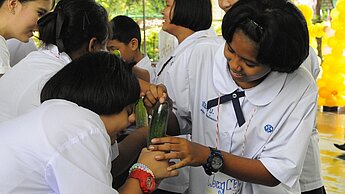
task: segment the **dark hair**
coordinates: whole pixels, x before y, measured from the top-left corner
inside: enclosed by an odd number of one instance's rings
[[[236,31],[241,31],[253,41],[257,43],[258,49],[257,61],[262,64],[270,66],[273,71],[284,72],[289,73],[295,71],[307,57],[309,52],[309,38],[307,24],[303,15],[295,5],[285,0],[240,0],[227,12],[223,19],[222,26],[222,34],[225,40],[229,43],[232,41],[233,36]]]
[[[84,55],[68,64],[53,76],[44,86],[41,93],[41,102],[51,99],[63,99],[73,102],[98,114],[99,115],[107,115],[116,114],[122,111],[127,106],[136,102],[139,97],[140,91],[140,87],[137,79],[125,63],[116,56],[107,52],[92,52]]]
[[[114,39],[127,45],[134,38],[138,39],[138,44],[140,49],[141,39],[141,34],[139,25],[131,18],[123,15],[120,15],[115,17],[110,21],[110,25],[112,32],[112,38],[110,39]]]
[[[107,42],[109,28],[108,25],[108,15],[106,10],[100,5],[93,0],[60,0],[57,4],[54,10],[43,17],[38,21],[39,31],[39,39],[41,40],[46,44],[53,44],[57,46],[60,52],[65,52],[70,55],[72,51],[77,51],[90,41],[91,38],[95,37],[99,43],[104,44]]]
[[[17,0],[21,3],[24,3],[32,1],[37,1],[35,0]],[[2,6],[5,1],[6,0],[0,0],[0,8]],[[50,8],[53,8],[55,4],[55,0],[53,0],[52,3],[52,7]]]
[[[212,21],[212,8],[211,1],[209,0],[174,0],[174,7],[173,16],[171,19],[171,23],[177,25],[185,27],[194,31],[197,31],[209,29],[211,25]]]

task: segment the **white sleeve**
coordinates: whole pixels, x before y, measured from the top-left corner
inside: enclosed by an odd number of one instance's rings
[[[282,125],[276,135],[265,145],[264,149],[259,157],[259,159],[270,173],[282,183],[288,187],[292,187],[299,180],[307,150],[315,121],[316,113],[316,100],[313,94],[305,96],[299,101],[297,105],[291,113],[289,113],[289,117]]]
[[[314,49],[310,47],[309,50],[309,56],[307,57],[310,57],[311,65],[312,77],[313,75],[314,79],[318,79],[317,78],[320,72],[320,67],[317,55],[314,50]]]
[[[104,134],[98,133],[94,133],[75,138],[57,148],[57,152],[53,158],[48,163],[46,171],[46,179],[49,186],[53,189],[55,193],[66,194],[74,194],[78,193],[89,194],[99,193],[106,194],[117,194],[118,192],[112,188],[112,177],[110,172],[111,166],[111,161],[110,146],[104,137]]]

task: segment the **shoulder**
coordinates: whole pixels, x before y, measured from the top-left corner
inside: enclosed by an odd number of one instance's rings
[[[56,100],[50,100],[43,102],[40,108],[40,115],[41,119],[42,127],[46,132],[47,138],[51,139],[51,143],[58,145],[62,142],[66,142],[74,138],[84,138],[88,136],[97,135],[107,137],[106,130],[103,123],[100,118],[97,114],[89,110],[79,106],[75,103],[64,100],[54,99]]]

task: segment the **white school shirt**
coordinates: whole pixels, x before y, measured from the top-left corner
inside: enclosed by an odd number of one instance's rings
[[[154,82],[156,75],[155,77],[154,67],[153,69],[152,64],[148,56],[146,54],[145,57],[140,60],[136,65],[137,66],[144,69],[148,71],[150,76],[150,82],[153,83],[153,80]]]
[[[183,109],[185,111],[189,109],[188,95],[189,95],[189,64],[212,63],[213,55],[210,50],[218,48],[218,42],[214,41],[217,38],[210,38],[211,36],[209,30],[204,30],[193,33],[178,45],[171,55],[173,57],[165,67],[160,76],[157,75],[163,67],[163,64],[170,58],[163,60],[157,64],[156,71],[157,78],[154,83],[158,84],[162,83],[166,86],[169,96],[173,102],[173,108],[179,110]],[[185,192],[189,184],[189,166],[179,170],[179,176],[163,180],[160,184],[159,188],[165,190],[180,193]],[[182,130],[182,134],[190,133],[191,125],[190,121],[184,122],[179,122],[180,127]],[[178,115],[181,117],[190,117],[190,111],[185,115]],[[181,111],[175,111],[176,115]],[[181,137],[189,138],[185,135]]]
[[[41,50],[32,52],[4,75],[0,80],[0,123],[30,111],[40,105],[40,96],[41,90],[46,82],[58,71],[71,61],[70,57],[65,53],[59,53],[57,47],[53,45],[49,45]]]
[[[0,124],[0,193],[33,194],[45,194],[49,193],[60,194],[75,194],[79,193],[88,194],[102,193],[103,194],[117,194],[118,192],[112,188],[112,177],[110,172],[111,166],[111,157],[110,138],[101,119],[97,114],[74,103],[68,101],[55,99],[46,101],[36,109],[29,113],[9,121]]]
[[[291,74],[272,72],[267,76],[265,80],[255,87],[245,90],[245,97],[240,98],[240,103],[246,122],[239,128],[231,102],[219,105],[219,113],[217,106],[206,110],[207,101],[240,89],[232,79],[228,71],[227,63],[223,56],[224,45],[221,45],[215,57],[215,64],[203,64],[206,66],[194,66],[195,74],[190,76],[190,83],[197,83],[193,90],[195,95],[190,95],[190,102],[194,102],[191,107],[192,111],[192,141],[220,149],[238,156],[242,155],[245,128],[249,123],[244,146],[244,157],[260,160],[270,173],[282,183],[277,186],[271,187],[244,182],[240,194],[268,194],[301,193],[298,181],[302,168],[312,130],[309,126],[313,125],[315,121],[317,90],[316,84],[310,74],[304,68],[300,68]],[[227,189],[235,187],[238,182],[230,178],[226,181],[220,181],[211,176],[207,176],[202,167],[191,168],[189,194],[200,194],[207,193],[206,187],[213,188],[217,191],[209,193],[228,193]],[[216,130],[217,116],[218,114],[219,134],[216,140]]]
[[[321,173],[321,169],[320,152],[318,143],[319,143],[318,131],[315,127],[317,123],[315,123],[308,147],[307,153],[303,167],[300,179],[299,180],[302,192],[310,191],[319,188],[323,186],[323,182]],[[316,80],[320,71],[320,67],[317,56],[313,48],[309,46],[309,54],[306,60],[303,62],[301,66],[307,69],[311,74],[315,80]]]
[[[0,35],[0,75],[3,74],[5,74],[10,68],[10,56],[6,41],[4,37]]]
[[[16,64],[21,60],[27,56],[30,52],[38,50],[32,38],[29,39],[29,42],[22,42],[14,38],[7,40],[8,49],[10,54],[10,66],[12,67]]]

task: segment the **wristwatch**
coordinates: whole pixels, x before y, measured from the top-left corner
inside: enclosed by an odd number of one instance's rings
[[[209,147],[209,148],[211,152],[209,156],[208,155],[207,163],[203,165],[204,170],[207,175],[212,175],[212,173],[218,172],[221,168],[223,166],[224,160],[220,150],[214,149],[216,148]]]
[[[145,170],[137,169],[131,172],[129,176],[130,178],[134,178],[138,180],[139,180],[140,187],[144,194],[148,194],[152,193],[155,189],[156,185],[154,177],[149,173],[144,171]]]

